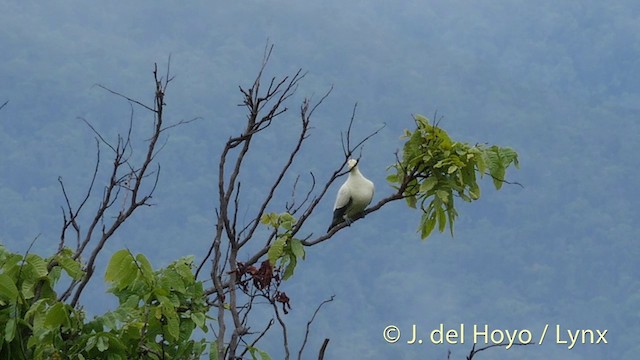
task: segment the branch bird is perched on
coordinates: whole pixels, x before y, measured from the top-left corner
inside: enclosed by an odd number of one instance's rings
[[[333,218],[332,222],[328,230],[328,232],[337,225],[344,221],[349,225],[352,223],[352,218],[356,215],[363,212],[367,206],[371,203],[374,193],[374,186],[373,182],[364,177],[358,168],[358,160],[354,159],[348,159],[349,176],[343,185],[339,189],[334,207]]]

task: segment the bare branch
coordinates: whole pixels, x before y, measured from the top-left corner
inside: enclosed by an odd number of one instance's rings
[[[275,228],[255,243],[263,245],[253,248],[246,261],[238,263],[238,257],[242,248],[255,238],[261,219],[275,198],[310,132],[312,115],[331,93],[333,86],[315,103],[308,99],[303,100],[299,112],[300,129],[290,151],[275,175],[273,180],[264,191],[264,196],[246,223],[239,218],[242,196],[241,175],[244,160],[249,152],[254,136],[269,128],[278,117],[287,111],[286,102],[292,97],[305,73],[299,70],[291,76],[264,78],[266,68],[273,46],[266,46],[257,76],[249,88],[238,87],[243,99],[239,105],[247,109],[246,121],[240,134],[230,137],[224,145],[219,158],[217,190],[219,203],[216,209],[216,231],[205,256],[197,267],[195,276],[199,276],[206,263],[211,260],[210,276],[214,286],[204,292],[213,299],[207,302],[218,308],[215,352],[222,358],[235,358],[238,354],[243,355],[261,339],[273,322],[240,353],[238,346],[249,342],[248,320],[256,298],[265,298],[274,310],[275,318],[282,330],[286,359],[290,359],[288,330],[280,311],[287,313],[290,298],[278,289],[283,269],[274,267],[264,257],[278,234]],[[349,172],[343,170],[349,158],[385,126],[356,142],[351,139],[356,107],[354,107],[346,133],[341,133],[345,158],[316,194],[316,176],[311,172],[311,185],[300,205],[295,198],[300,176],[296,177],[291,195],[292,200],[284,205],[287,212],[300,213],[290,235],[295,237],[335,180]],[[308,324],[304,342],[299,351],[300,358],[308,339],[311,325],[323,304],[332,301],[333,297],[319,305]],[[308,245],[322,241],[304,235],[303,244]],[[324,342],[321,358],[324,352],[328,341]],[[254,265],[262,260],[260,269]],[[277,306],[282,303],[282,310]]]
[[[475,355],[479,352],[495,347],[508,346],[511,344],[508,343],[501,343],[497,344],[493,344],[483,347],[484,348],[475,349],[475,344],[473,344],[472,348],[469,354],[466,358],[468,360],[472,360]],[[524,346],[532,344],[530,343],[525,343],[515,342],[511,345]]]
[[[72,226],[76,234],[77,245],[76,249],[80,248],[80,240],[81,234],[79,225],[77,223],[76,218],[90,197],[93,189],[99,168],[100,162],[100,145],[96,137],[96,161],[90,184],[84,198],[74,211],[72,207],[61,177],[58,178],[65,200],[67,206],[67,210],[69,214],[69,219],[67,219],[63,210],[63,226],[61,231],[60,240],[58,251],[62,251],[65,243],[65,237],[67,229]],[[51,262],[49,266],[53,265]]]
[[[335,297],[335,295],[331,295],[330,299],[325,300],[319,304],[314,313],[311,319],[307,322],[305,335],[304,338],[303,342],[300,349],[298,353],[298,358],[299,360],[302,358],[302,354],[305,346],[307,342],[309,333],[310,331],[310,327],[316,316],[320,310],[323,305],[325,304],[333,301]]]
[[[132,103],[136,104],[150,111],[155,112],[155,109],[148,106],[139,101],[124,95],[120,93],[110,89],[100,84],[96,84],[93,86],[96,86],[113,94],[114,95],[121,97]]]
[[[309,199],[315,188],[316,184],[316,180],[314,175],[313,172],[310,172],[312,183],[302,202],[300,203],[299,207],[292,209],[291,213],[294,214],[298,212],[302,207]]]
[[[350,144],[351,134],[351,129],[354,121],[357,108],[357,103],[355,103],[353,108],[352,113],[347,130],[346,135],[346,136],[341,131],[341,142],[343,150],[344,156],[348,159],[351,155],[351,148]]]
[[[329,339],[327,338],[325,338],[321,347],[319,354],[318,360],[322,360],[324,359],[324,355],[329,342]]]
[[[82,120],[94,133],[97,137],[101,141],[106,145],[115,153],[119,152],[107,141],[102,136],[89,121],[82,117],[78,117],[78,119]]]
[[[290,357],[290,355],[288,343],[288,337],[286,324],[280,315],[280,312],[277,305],[275,301],[271,301],[272,307],[273,305],[274,312],[282,330],[283,336],[283,345],[285,352],[285,360],[288,360]]]
[[[162,132],[175,127],[187,124],[204,119],[201,117],[197,117],[187,120],[181,120],[176,123],[172,124],[162,128],[161,131]]]
[[[291,151],[286,163],[282,168],[276,179],[273,183],[268,193],[256,215],[255,219],[260,219],[264,213],[266,208],[272,199],[276,191],[285,175],[289,170],[303,143],[307,136],[309,129],[311,111],[309,111],[309,104],[308,100],[305,100],[302,105],[300,111],[301,129],[297,141],[293,150]],[[240,247],[247,243],[252,237],[260,222],[255,221],[253,226],[250,229],[244,239],[240,243]],[[320,103],[329,95],[330,90],[321,98]],[[317,104],[311,109],[313,110],[320,104]]]
[[[126,220],[141,206],[152,206],[149,202],[157,186],[161,167],[158,163],[156,171],[150,171],[150,167],[158,150],[158,141],[163,129],[164,94],[171,79],[168,71],[166,80],[159,78],[156,64],[153,72],[155,83],[155,103],[154,108],[144,105],[137,101],[99,85],[100,87],[133,103],[140,105],[154,114],[154,126],[152,134],[146,149],[146,154],[139,167],[129,164],[129,158],[133,152],[131,143],[133,126],[133,107],[130,112],[129,127],[125,138],[119,136],[115,146],[106,141],[102,135],[86,120],[82,119],[94,132],[100,140],[114,151],[114,155],[109,182],[103,192],[102,200],[85,234],[84,240],[80,243],[73,258],[78,259],[92,239],[97,226],[101,224],[101,236],[93,248],[85,265],[85,273],[79,282],[73,281],[63,295],[64,299],[74,293],[70,304],[75,307],[84,289],[92,277],[95,270],[95,262],[107,241]],[[105,223],[105,216],[114,204],[123,190],[125,191],[124,201],[120,210],[112,222]],[[142,187],[145,179],[155,174],[155,180],[149,189],[143,193]],[[70,218],[74,219],[80,209],[77,209],[75,213],[70,209]]]
[[[373,132],[357,143],[356,147],[351,147],[351,140],[344,140],[348,147],[341,165],[332,174],[321,189],[319,194],[314,197],[297,221],[292,230],[292,236],[296,235],[313,212],[335,180],[349,172],[347,171],[341,171],[354,151],[361,146],[372,137],[380,132],[385,125]],[[266,240],[264,246],[256,251],[244,262],[245,266],[250,266],[255,264],[268,252],[271,242],[275,237],[275,232],[272,232],[271,236]],[[348,225],[342,224],[333,228],[332,231],[313,240],[309,240],[311,235],[307,236],[302,242],[304,246],[311,246],[326,240],[338,231]],[[388,197],[366,211],[365,214],[375,211],[388,202],[403,198],[401,191],[399,194],[393,194]],[[211,288],[206,290],[205,294],[210,295],[236,285],[229,281],[220,282],[221,289]],[[223,164],[226,157],[224,153],[229,151],[229,144],[234,139],[230,139],[223,151],[221,158],[220,168],[223,169]],[[355,118],[355,107],[354,109],[347,132],[350,138],[350,129]],[[219,191],[221,195],[225,193],[222,188],[223,180],[223,176],[219,176]],[[309,106],[307,101],[301,108],[302,113],[308,114]],[[245,236],[239,247],[245,244],[252,238],[253,234]],[[206,258],[201,264],[199,270],[207,259],[215,249],[210,248]],[[259,212],[260,216],[256,216],[255,219],[259,219],[266,206],[263,202],[263,206]],[[257,226],[257,220],[254,220],[251,230],[254,231]],[[221,202],[221,208],[227,205],[228,201]],[[225,222],[223,221],[219,226],[225,227]],[[226,216],[222,211],[219,216]],[[304,136],[300,136],[299,139],[304,140]],[[286,163],[284,171],[288,169]],[[271,193],[266,200],[270,200]],[[313,111],[317,106],[311,107]],[[273,187],[270,193],[275,191]],[[326,98],[327,93],[322,99]],[[355,220],[360,217],[355,217]]]
[[[381,208],[386,204],[393,201],[399,200],[405,197],[398,191],[382,199],[377,203],[375,205],[368,208],[362,213],[354,216],[352,219],[352,223],[364,217],[368,214],[372,213],[379,210]],[[313,240],[303,240],[302,243],[305,246],[312,246],[327,240],[332,237],[335,233],[344,228],[350,226],[344,222],[337,225],[333,228],[327,233]]]
[[[524,189],[524,187],[521,183],[517,182],[511,182],[504,179],[501,179],[497,178],[493,175],[488,172],[483,173],[486,175],[488,175],[493,179],[500,182],[511,185],[517,185]]]
[[[266,327],[260,334],[260,335],[255,338],[245,349],[241,354],[241,357],[244,357],[250,348],[253,348],[266,334],[274,323],[274,319],[270,319]]]

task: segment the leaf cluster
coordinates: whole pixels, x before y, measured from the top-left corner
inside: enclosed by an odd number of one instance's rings
[[[393,172],[386,178],[404,197],[411,208],[420,208],[423,212],[419,229],[422,239],[428,237],[437,225],[440,232],[444,231],[448,223],[450,232],[453,236],[455,219],[458,215],[454,205],[454,196],[468,202],[476,200],[480,197],[480,189],[477,180],[487,174],[491,176],[496,189],[500,189],[505,180],[506,169],[513,164],[516,168],[519,166],[517,153],[509,147],[489,146],[481,144],[472,145],[455,141],[437,124],[431,124],[428,118],[418,114],[414,118],[417,127],[414,131],[406,130],[404,136],[407,140],[404,146],[401,159],[389,168]]]
[[[63,274],[74,280],[84,276],[80,263],[73,259],[73,252],[67,248],[63,248],[54,257],[46,258],[30,253],[23,255],[9,252],[4,246],[0,245],[0,335],[0,358],[13,359],[36,359],[55,358],[61,348],[72,345],[72,338],[77,335],[84,321],[84,314],[59,301],[54,288]]]
[[[286,280],[292,276],[299,259],[305,259],[305,251],[301,240],[293,237],[292,232],[293,228],[296,223],[296,219],[290,214],[286,212],[281,214],[271,213],[264,214],[261,219],[261,223],[274,228],[277,233],[276,239],[269,248],[268,253],[268,258],[271,265],[277,268],[284,269],[283,280]]]
[[[196,341],[191,339],[196,326],[207,332],[206,320],[209,307],[206,303],[202,283],[195,280],[192,270],[192,258],[178,259],[165,268],[155,271],[144,255],[140,254],[135,256],[127,250],[121,250],[112,255],[104,278],[112,285],[110,291],[119,298],[119,305],[117,309],[86,322],[84,312],[58,299],[54,287],[63,273],[72,279],[80,279],[84,273],[78,260],[74,260],[72,250],[64,248],[53,257],[44,259],[34,254],[21,255],[9,252],[0,244],[0,329],[2,337],[0,343],[0,359],[55,359],[59,358],[80,359],[198,359],[208,346],[204,340]]]
[[[119,306],[117,310],[108,313],[96,320],[92,325],[96,326],[104,333],[111,334],[124,345],[128,345],[123,358],[131,358],[134,354],[138,355],[161,354],[163,359],[197,359],[204,352],[206,344],[203,340],[197,341],[190,339],[196,327],[207,333],[206,321],[209,308],[206,302],[202,283],[196,280],[192,270],[193,257],[180,258],[161,270],[154,271],[148,259],[142,254],[134,255],[127,250],[120,250],[113,255],[107,267],[105,279],[111,286],[110,291],[119,298]],[[114,343],[118,349],[120,344]]]

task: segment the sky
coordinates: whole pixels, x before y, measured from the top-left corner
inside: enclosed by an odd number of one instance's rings
[[[59,236],[61,195],[57,179],[60,175],[78,200],[96,159],[93,134],[79,118],[86,119],[111,138],[127,126],[131,105],[94,85],[99,84],[145,102],[153,100],[153,63],[175,75],[166,97],[170,120],[202,118],[171,133],[159,158],[163,168],[155,205],[126,225],[108,246],[109,253],[125,246],[147,254],[156,267],[165,265],[178,256],[203,253],[213,236],[217,160],[224,140],[240,131],[244,116],[238,87],[252,84],[267,44],[275,45],[267,70],[269,76],[286,76],[302,68],[307,73],[291,103],[292,115],[304,96],[318,99],[331,88],[330,95],[316,113],[310,138],[293,171],[326,175],[341,161],[340,136],[357,104],[354,133],[361,138],[384,126],[364,147],[361,171],[376,183],[376,198],[392,191],[385,183],[386,169],[402,146],[402,129],[413,127],[412,113],[441,118],[441,125],[458,141],[509,146],[519,152],[522,169],[508,174],[510,180],[524,184],[494,191],[486,180],[480,201],[460,205],[455,237],[439,233],[422,242],[416,232],[419,214],[395,203],[309,250],[286,291],[293,297],[292,328],[302,328],[320,302],[334,294],[337,298],[321,310],[312,332],[309,357],[326,337],[331,338],[327,358],[446,358],[448,350],[461,359],[473,344],[419,345],[385,343],[382,329],[395,324],[406,334],[413,324],[432,331],[442,323],[452,328],[481,326],[530,331],[536,340],[544,328],[607,330],[608,344],[579,344],[570,350],[556,338],[542,345],[487,350],[483,356],[496,359],[632,359],[640,348],[635,339],[640,332],[640,297],[637,195],[640,85],[640,5],[632,1],[601,2],[595,1],[323,1],[257,0],[240,2],[198,1],[178,5],[168,1],[104,2],[61,1],[47,4],[5,1],[0,16],[0,104],[9,101],[0,112],[0,243],[22,252],[37,235],[34,251],[54,251]],[[293,124],[284,121],[257,143],[248,163],[248,186],[243,201],[249,209],[273,163],[288,154]],[[114,305],[97,277],[95,287],[87,297],[87,310],[97,314]],[[311,222],[310,232],[321,232],[331,220],[332,192]],[[275,359],[283,355],[276,334],[265,346]],[[143,113],[136,108],[136,131],[146,130]]]

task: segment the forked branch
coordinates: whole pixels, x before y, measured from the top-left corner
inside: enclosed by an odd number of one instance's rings
[[[96,134],[97,154],[96,163],[89,186],[79,205],[74,207],[61,178],[59,180],[62,190],[66,207],[63,210],[63,223],[58,252],[65,247],[66,236],[71,230],[77,239],[77,243],[73,258],[80,261],[86,251],[90,249],[87,260],[83,262],[84,274],[79,280],[72,281],[60,297],[62,301],[71,297],[70,305],[78,306],[80,296],[94,274],[96,260],[107,242],[114,234],[134,213],[140,207],[149,206],[158,182],[160,171],[160,164],[154,164],[155,157],[161,148],[159,140],[163,131],[192,121],[182,121],[168,126],[164,126],[164,97],[171,78],[169,64],[164,78],[159,74],[156,63],[153,73],[155,88],[153,106],[148,105],[101,85],[96,86],[126,100],[131,104],[137,105],[153,114],[153,127],[143,156],[138,164],[132,160],[133,151],[132,138],[134,111],[132,106],[129,118],[129,126],[125,136],[118,135],[116,141],[110,143],[87,119],[81,119]],[[78,215],[86,209],[86,205],[93,191],[101,165],[100,148],[101,143],[106,145],[111,151],[113,155],[107,183],[103,189],[101,199],[85,231],[78,222]]]

